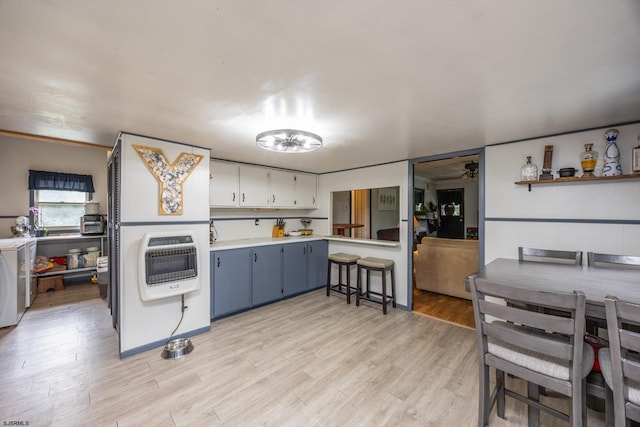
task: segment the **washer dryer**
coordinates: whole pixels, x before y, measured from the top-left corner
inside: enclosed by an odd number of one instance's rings
[[[26,292],[28,285],[29,276],[28,272],[29,266],[25,246],[28,243],[26,239],[18,238],[11,239],[0,239],[0,327],[4,327],[17,325],[25,311],[26,307]]]
[[[34,237],[27,237],[25,246],[26,268],[25,270],[27,275],[25,294],[25,307],[29,308],[37,296],[37,279],[34,268],[35,268],[35,263],[37,243],[37,239]]]

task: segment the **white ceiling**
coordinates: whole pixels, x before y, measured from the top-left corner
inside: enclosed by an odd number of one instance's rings
[[[209,147],[214,157],[314,172],[325,172],[480,147],[487,144],[640,120],[640,3],[636,0],[484,0],[402,0],[393,2],[373,0],[273,1],[155,0],[0,0],[0,129],[111,146],[119,130]],[[320,151],[304,154],[265,153],[255,146],[255,134],[276,128],[297,128],[321,134],[325,145]]]

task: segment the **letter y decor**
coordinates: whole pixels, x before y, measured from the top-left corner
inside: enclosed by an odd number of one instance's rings
[[[195,154],[182,152],[178,157],[173,164],[169,163],[161,149],[150,147],[133,145],[133,147],[139,155],[159,184],[159,215],[182,215],[183,211],[183,184],[203,158],[203,156]]]

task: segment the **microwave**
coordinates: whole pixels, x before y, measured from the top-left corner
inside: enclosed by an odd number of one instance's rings
[[[86,235],[91,235],[104,234],[105,230],[105,222],[102,215],[85,215],[81,217],[80,230],[81,234]]]

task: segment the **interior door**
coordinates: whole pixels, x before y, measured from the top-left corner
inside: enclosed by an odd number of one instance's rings
[[[446,189],[437,191],[438,203],[438,212],[440,216],[440,226],[437,233],[437,237],[459,239],[464,239],[464,189],[460,188],[456,189]]]

